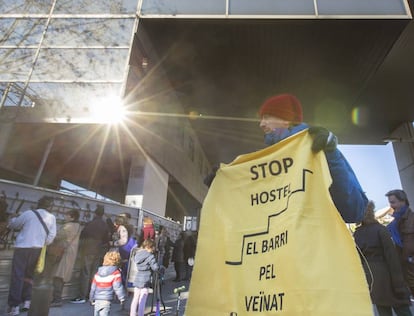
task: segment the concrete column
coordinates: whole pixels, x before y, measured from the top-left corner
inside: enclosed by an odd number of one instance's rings
[[[393,147],[397,165],[398,167],[402,188],[406,192],[411,205],[414,205],[414,132],[413,123],[408,122],[399,126],[391,135],[395,140],[393,143]]]
[[[126,205],[145,209],[165,217],[168,188],[169,175],[153,160],[148,157],[138,156],[133,159],[131,167],[125,201]]]

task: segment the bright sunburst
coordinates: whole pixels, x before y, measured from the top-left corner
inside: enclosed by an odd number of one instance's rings
[[[93,119],[100,123],[113,124],[117,124],[123,121],[126,115],[126,111],[123,102],[119,96],[111,95],[96,101],[91,105],[91,112]]]

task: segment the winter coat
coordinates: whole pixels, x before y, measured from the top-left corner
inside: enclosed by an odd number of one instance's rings
[[[360,222],[362,220],[368,200],[357,179],[351,167],[341,152],[337,148],[330,152],[325,152],[325,154],[332,179],[332,183],[329,189],[332,199],[335,205],[345,222],[350,223]],[[284,138],[289,137],[309,127],[306,123],[302,123],[292,127],[284,134]]]
[[[110,236],[108,227],[105,221],[100,216],[95,216],[95,218],[91,221],[86,224],[81,233],[80,240],[80,251],[85,255],[102,255],[107,249],[109,245]]]
[[[174,245],[174,244],[168,236],[166,237],[166,241],[163,247],[162,264],[164,267],[168,267],[170,262],[171,254],[171,247],[175,246]]]
[[[184,262],[184,240],[180,237],[175,241],[171,259],[172,262]]]
[[[114,246],[118,247],[119,252],[121,256],[122,260],[129,260],[130,255],[131,251],[135,246],[136,248],[137,243],[136,239],[132,236],[131,236],[129,231],[126,226],[122,225],[119,225],[117,229],[116,236],[114,243]]]
[[[155,230],[153,224],[144,224],[144,227],[142,229],[142,241],[146,240],[147,239],[154,239],[155,237]]]
[[[59,229],[55,240],[63,241],[66,246],[63,255],[56,268],[54,272],[54,276],[61,278],[66,282],[70,281],[75,263],[76,258],[78,250],[79,238],[81,230],[81,225],[77,222],[67,222]]]
[[[398,231],[401,238],[402,245],[401,254],[401,260],[406,279],[410,287],[414,288],[414,213],[409,207],[401,217],[398,223]]]
[[[120,301],[124,301],[126,297],[125,289],[122,284],[121,273],[116,266],[100,266],[98,270],[93,279],[89,296],[90,300],[101,300],[112,301],[115,293]]]
[[[183,254],[185,262],[187,262],[189,258],[193,258],[195,257],[196,245],[196,241],[194,237],[195,236],[189,236],[184,240]]]
[[[136,251],[135,255],[133,260],[137,267],[137,272],[133,284],[134,287],[141,288],[151,287],[151,277],[152,271],[158,271],[159,267],[155,257],[153,254],[145,249],[141,248]]]
[[[357,245],[360,249],[362,253],[361,258],[366,275],[372,301],[374,304],[382,306],[395,306],[410,305],[409,292],[404,279],[398,254],[389,232],[386,227],[378,223],[365,224],[357,228],[354,234],[354,238]]]
[[[165,234],[160,234],[157,243],[157,247],[158,255],[159,257],[163,257],[165,253],[166,249],[166,247],[168,240],[168,236]]]
[[[398,230],[400,234],[402,242],[402,254],[403,260],[407,260],[410,256],[414,258],[414,213],[409,207],[401,218],[398,224]]]

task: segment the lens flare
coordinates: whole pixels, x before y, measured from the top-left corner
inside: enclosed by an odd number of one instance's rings
[[[368,109],[365,107],[355,107],[352,109],[352,113],[351,115],[352,119],[352,123],[357,126],[363,126],[368,125],[369,121],[369,109]]]

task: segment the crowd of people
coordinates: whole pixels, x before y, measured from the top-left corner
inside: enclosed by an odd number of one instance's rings
[[[35,210],[28,210],[11,217],[6,228],[18,230],[14,251],[8,301],[8,315],[18,315],[23,311],[27,311],[31,308],[32,285],[50,285],[52,294],[48,307],[60,307],[64,303],[62,296],[64,285],[72,279],[75,263],[78,262],[80,269],[78,295],[69,302],[79,304],[89,302],[94,305],[95,315],[109,315],[112,300],[116,300],[123,305],[127,297],[128,289],[133,289],[133,296],[130,308],[130,315],[143,315],[149,290],[153,286],[154,274],[164,271],[171,262],[181,262],[179,258],[185,258],[183,232],[176,241],[171,241],[167,227],[155,227],[150,217],[145,217],[142,231],[138,234],[130,223],[131,216],[127,213],[117,214],[113,222],[109,216],[104,221],[105,213],[103,205],[97,205],[93,213],[93,218],[83,226],[79,222],[80,212],[74,208],[65,212],[63,225],[56,224],[56,217],[52,214],[53,198],[45,195],[39,201]],[[35,271],[43,246],[46,246],[44,269],[40,272]],[[177,279],[184,280],[192,275],[183,263],[181,270],[177,270]],[[131,281],[127,282],[128,263],[136,264],[137,272]],[[194,258],[195,248],[191,253]],[[179,255],[180,250],[183,254]]]

